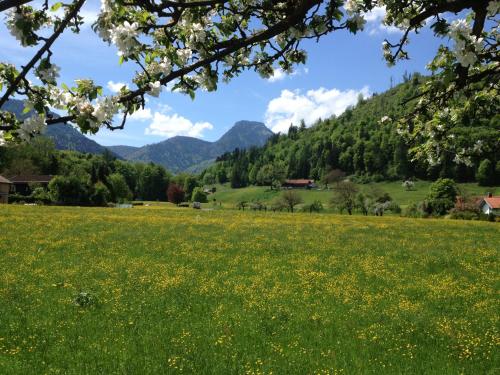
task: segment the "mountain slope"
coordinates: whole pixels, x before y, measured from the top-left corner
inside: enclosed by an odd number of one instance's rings
[[[209,142],[191,137],[177,136],[158,143],[141,147],[125,146],[121,145],[105,147],[86,137],[71,125],[59,124],[49,126],[43,135],[53,140],[57,149],[64,150],[72,150],[85,153],[100,154],[108,150],[119,157],[130,161],[151,162],[161,165],[173,172],[188,171],[194,173],[199,172],[211,165],[218,156],[237,148],[246,149],[252,146],[263,146],[273,134],[263,123],[250,121],[239,121],[216,142]],[[24,105],[22,101],[13,99],[7,102],[3,109],[15,113],[21,119],[26,118],[29,114],[23,114]],[[53,117],[59,117],[56,113]]]
[[[227,152],[232,151],[237,148],[244,149],[254,146],[263,146],[273,133],[263,123],[248,121],[239,121],[216,142],[208,142],[196,138],[183,136],[177,136],[158,143],[144,146],[135,150],[115,147],[109,148],[130,161],[153,162],[162,165],[173,172],[189,171],[194,173],[202,170],[206,168],[214,162],[215,158]]]
[[[108,146],[106,147],[114,153],[125,159],[130,155],[137,151],[140,148],[138,147],[123,145],[119,145],[115,146]]]
[[[43,135],[53,140],[57,149],[62,150],[70,150],[84,153],[101,154],[106,151],[106,147],[100,145],[96,142],[86,137],[69,124],[55,124],[47,127],[47,128]],[[11,99],[4,105],[3,109],[15,113],[18,118],[23,119],[29,116],[29,113],[23,114],[24,104],[22,100]],[[51,113],[55,118],[59,117],[56,113]]]

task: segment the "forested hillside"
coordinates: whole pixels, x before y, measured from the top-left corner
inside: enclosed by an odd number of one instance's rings
[[[341,116],[318,121],[313,127],[307,128],[303,125],[290,127],[288,134],[272,136],[264,147],[245,150],[237,150],[219,157],[216,164],[202,173],[220,182],[231,181],[232,187],[239,187],[255,184],[265,185],[274,178],[310,178],[318,180],[326,176],[332,170],[354,176],[359,182],[402,179],[409,178],[434,179],[438,177],[450,177],[462,182],[475,180],[479,170],[485,177],[486,182],[493,183],[500,171],[500,148],[484,148],[482,155],[469,166],[455,163],[452,154],[448,158],[433,166],[425,162],[412,162],[411,150],[397,130],[390,118],[399,118],[404,114],[412,113],[412,101],[406,102],[418,94],[418,86],[424,78],[418,75],[406,77],[404,83],[382,94],[375,94],[368,100],[361,99],[356,106],[345,111]],[[454,141],[460,144],[474,142],[475,136],[498,138],[500,127],[500,115],[492,118],[474,119],[472,124],[465,124],[458,132]]]

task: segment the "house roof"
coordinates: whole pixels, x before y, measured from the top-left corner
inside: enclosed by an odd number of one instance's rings
[[[290,184],[309,184],[314,182],[314,180],[306,179],[289,179],[285,180],[285,183]]]
[[[500,209],[500,196],[496,196],[494,197],[487,197],[483,198],[486,203],[493,209]]]
[[[16,183],[46,183],[50,182],[53,177],[52,175],[17,175],[19,176],[10,177],[11,182],[15,184]]]
[[[12,184],[13,183],[9,180],[0,175],[0,183],[8,184]]]

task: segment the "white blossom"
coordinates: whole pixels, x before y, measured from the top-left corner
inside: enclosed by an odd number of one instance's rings
[[[194,23],[193,25],[192,23],[190,30],[190,35],[191,33],[189,40],[190,44],[201,43],[205,42],[206,36],[206,32],[202,24],[198,23]]]
[[[361,13],[362,1],[356,0],[347,0],[344,5],[344,6],[346,10],[349,15],[352,15],[356,13]]]
[[[20,41],[23,46],[27,46],[26,36],[24,35],[24,31],[20,28],[18,27],[18,23],[23,19],[23,15],[22,14],[17,12],[15,9],[11,9],[7,14],[7,20],[6,25],[10,32],[12,36],[13,36],[18,40]]]
[[[150,95],[154,97],[158,97],[160,94],[162,90],[161,83],[158,81],[154,82],[149,84],[150,89],[146,92]]]
[[[110,13],[112,10],[112,1],[110,0],[101,0],[101,12],[106,13]]]
[[[0,146],[4,146],[6,143],[4,136],[4,132],[0,130]]]
[[[118,112],[119,106],[115,98],[111,97],[107,97],[99,100],[98,99],[94,106],[94,111],[93,109],[92,116],[97,120],[91,120],[90,123],[92,127],[99,127],[103,123],[112,120],[114,115]]]
[[[472,30],[468,22],[463,19],[459,19],[452,22],[450,26],[449,37],[454,40],[455,44],[453,49],[453,53],[457,59],[458,62],[464,67],[468,67],[476,63],[478,59],[477,55],[483,48],[483,39],[471,34]]]
[[[178,57],[180,61],[180,65],[182,66],[186,65],[187,61],[191,58],[192,54],[192,50],[188,48],[183,48],[185,49],[180,49],[176,51]]]
[[[387,123],[393,120],[388,116],[386,116],[388,115],[384,116],[380,119],[380,123],[383,124]]]
[[[54,83],[60,75],[59,74],[60,68],[56,65],[55,64],[51,64],[48,68],[42,69],[38,69],[36,72],[37,76],[44,82]]]
[[[458,153],[456,154],[453,160],[456,164],[463,164],[469,167],[471,167],[473,164],[470,156],[465,155],[465,150],[463,149]]]
[[[352,22],[355,24],[356,24],[356,28],[359,30],[363,30],[366,23],[366,21],[362,15],[358,14],[356,14],[349,20]]]
[[[347,14],[350,18],[348,20],[355,24],[358,30],[363,30],[366,20],[362,14],[362,10],[363,2],[359,0],[347,0],[344,6]]]
[[[20,138],[24,141],[29,141],[34,134],[39,134],[45,129],[46,125],[45,120],[45,116],[40,114],[36,113],[24,120],[24,121],[21,125],[20,129],[18,129],[18,134]]]
[[[159,63],[155,61],[148,65],[147,70],[149,74],[153,75],[160,74],[160,73],[166,76],[167,76],[171,73],[172,69],[172,65],[170,61],[167,57],[164,57],[161,61],[160,63]]]
[[[119,25],[109,30],[110,39],[113,44],[115,44],[119,51],[118,55],[126,57],[130,56],[135,50],[138,44],[137,40],[135,39],[138,35],[138,31],[139,25],[135,22],[131,24],[126,20],[123,25]]]

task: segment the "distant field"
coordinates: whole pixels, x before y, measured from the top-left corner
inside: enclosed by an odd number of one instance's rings
[[[217,185],[217,192],[210,196],[210,200],[214,198],[222,203],[224,207],[234,207],[239,201],[249,201],[258,200],[269,203],[274,199],[279,196],[281,192],[273,191],[266,187],[253,186],[240,189],[232,189],[227,185]],[[401,186],[401,182],[387,182],[359,185],[359,189],[368,193],[371,187],[375,187],[389,193],[390,195],[400,206],[405,207],[411,203],[421,201],[425,198],[428,193],[431,183],[426,181],[417,181],[414,190],[408,192]],[[309,190],[301,189],[296,191],[298,191],[306,204],[317,200],[321,201],[326,209],[333,194],[332,190]],[[459,184],[459,188],[470,194],[481,196],[488,192],[499,192],[500,188],[496,187],[483,187],[473,183],[467,183],[465,184]]]
[[[168,373],[229,374],[495,374],[500,367],[499,302],[498,298],[500,238],[498,223],[328,215],[180,210],[164,206],[123,209],[0,206],[0,374],[155,374]],[[81,292],[89,293],[95,303],[83,307],[75,304],[74,299]]]

